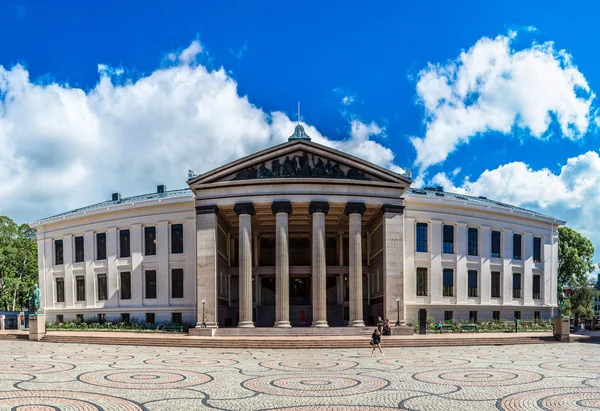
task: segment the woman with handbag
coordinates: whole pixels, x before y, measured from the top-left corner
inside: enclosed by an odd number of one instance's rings
[[[372,338],[370,344],[373,345],[372,354],[372,358],[374,355],[375,348],[378,348],[383,357],[384,356],[385,356],[382,350],[381,345],[381,335],[380,331],[376,328],[372,334]]]

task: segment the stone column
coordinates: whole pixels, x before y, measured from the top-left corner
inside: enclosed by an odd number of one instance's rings
[[[203,328],[203,321],[207,328],[214,328],[218,327],[218,305],[217,282],[217,265],[218,257],[217,253],[218,207],[215,205],[206,205],[202,206],[196,206],[196,266],[196,328],[199,329]],[[199,335],[194,333],[190,328],[190,334]],[[201,303],[204,298],[205,304]]]
[[[313,316],[312,327],[328,327],[326,316],[326,268],[325,223],[325,217],[329,210],[329,204],[326,202],[314,201],[310,203],[309,212],[312,216],[312,277],[312,304]]]
[[[289,249],[288,222],[289,216],[292,212],[292,204],[288,201],[278,201],[272,203],[272,211],[276,218],[276,263],[276,321],[274,325],[276,327],[286,328],[291,327],[289,320]]]
[[[235,205],[234,210],[239,219],[239,322],[238,327],[247,328],[254,327],[252,316],[252,310],[253,306],[252,299],[252,248],[251,243],[252,239],[251,224],[252,217],[255,213],[254,207],[252,203],[239,203]]]
[[[384,204],[381,209],[383,216],[383,274],[384,318],[388,318],[392,324],[399,320],[401,326],[405,326],[406,320],[406,311],[407,289],[413,296],[417,287],[414,280],[409,287],[405,286],[407,282],[404,274],[407,272],[411,273],[406,277],[415,277],[414,270],[414,246],[407,249],[409,254],[413,251],[413,257],[409,259],[410,263],[411,271],[405,270],[404,245],[404,222],[403,220],[404,206],[395,204]],[[411,219],[410,223],[414,228],[414,219]],[[395,300],[400,297],[400,304]],[[410,235],[414,238],[414,234]]]
[[[344,234],[343,232],[339,232],[337,238],[338,250],[338,265],[343,267],[344,263],[344,243],[343,238],[344,240]]]
[[[349,217],[349,282],[350,294],[349,309],[350,313],[349,326],[364,327],[363,312],[362,272],[362,253],[361,230],[361,219],[366,209],[365,203],[347,203],[345,212]]]

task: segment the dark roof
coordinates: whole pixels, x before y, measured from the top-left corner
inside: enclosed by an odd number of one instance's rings
[[[161,199],[183,197],[193,197],[193,192],[188,188],[185,189],[173,190],[162,193],[154,193],[135,196],[121,199],[122,200],[114,201],[110,200],[66,212],[50,217],[45,218],[37,221],[44,221],[60,217],[64,217],[84,212],[91,211],[108,207],[119,205],[135,203],[157,199]]]

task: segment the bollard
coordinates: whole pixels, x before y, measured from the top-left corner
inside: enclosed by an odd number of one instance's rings
[[[0,315],[0,331],[1,331],[5,330],[5,315]]]

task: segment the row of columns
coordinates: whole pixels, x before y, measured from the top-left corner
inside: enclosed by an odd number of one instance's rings
[[[313,327],[328,327],[326,315],[326,251],[325,240],[326,236],[325,217],[329,211],[329,203],[322,201],[312,201],[309,207],[309,212],[312,216],[312,291]],[[288,201],[277,201],[272,203],[272,212],[276,218],[275,236],[276,240],[276,316],[275,327],[291,327],[289,319],[289,238],[288,225],[289,217],[292,213],[292,204]],[[252,260],[251,243],[252,239],[251,220],[256,211],[252,203],[237,203],[233,209],[239,218],[239,322],[238,327],[255,327],[252,318]],[[348,203],[344,211],[349,217],[349,250],[350,326],[364,327],[363,316],[361,219],[366,209],[365,203]]]

